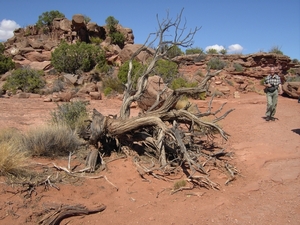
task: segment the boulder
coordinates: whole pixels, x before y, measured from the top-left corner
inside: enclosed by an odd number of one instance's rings
[[[298,98],[300,95],[300,82],[285,82],[282,87],[284,93],[288,95],[290,97],[298,99]]]
[[[156,101],[157,96],[165,87],[165,85],[161,77],[157,76],[153,76],[148,78],[148,83],[144,92],[140,99],[137,102],[138,106],[145,111],[149,109]],[[164,93],[160,96],[160,101],[163,102],[170,93],[171,95],[172,89],[167,88]]]
[[[125,45],[125,47],[119,52],[119,56],[120,58],[123,63],[129,60],[133,54],[134,53],[140,48],[144,45],[138,44],[127,44],[129,45]],[[141,62],[145,62],[151,55],[148,53],[144,51],[141,51],[143,52],[139,53],[136,59]],[[149,49],[149,51],[154,51],[153,49]]]

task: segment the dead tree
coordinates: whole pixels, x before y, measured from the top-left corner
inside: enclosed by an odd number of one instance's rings
[[[211,78],[219,74],[220,70],[213,73],[208,71],[206,76],[196,88],[183,88],[175,90],[163,101],[158,95],[156,102],[145,112],[139,114],[139,116],[131,117],[130,112],[130,108],[131,104],[139,99],[143,94],[147,85],[149,75],[154,69],[158,60],[163,59],[168,60],[167,53],[173,46],[188,47],[192,46],[192,41],[199,28],[189,31],[185,36],[186,28],[186,23],[181,28],[182,20],[182,11],[173,22],[168,15],[166,19],[161,22],[157,18],[159,27],[157,33],[150,34],[144,45],[136,52],[132,56],[130,60],[126,86],[123,97],[123,101],[120,110],[120,114],[115,118],[103,115],[95,109],[94,109],[90,132],[90,144],[96,146],[107,138],[111,138],[115,139],[121,149],[127,148],[132,148],[134,142],[143,147],[143,154],[150,156],[151,165],[146,166],[139,158],[135,158],[135,163],[147,174],[163,179],[176,168],[181,168],[186,173],[188,181],[193,185],[197,184],[203,186],[217,188],[217,185],[208,179],[208,171],[204,168],[210,161],[214,163],[227,154],[223,149],[217,153],[210,151],[205,152],[201,141],[201,137],[208,137],[212,139],[218,133],[226,141],[229,135],[217,124],[218,121],[225,118],[232,110],[228,111],[211,122],[200,119],[205,116],[214,115],[222,110],[223,106],[216,112],[211,112],[212,99],[209,105],[208,111],[196,116],[184,109],[176,110],[174,107],[181,96],[186,95],[199,94],[207,91]],[[139,78],[135,90],[132,81],[132,61],[141,51],[146,51],[152,55],[151,60],[144,72]],[[230,170],[230,180],[236,171],[229,166],[223,165],[223,167],[228,173]],[[150,51],[149,48],[154,43],[159,43],[154,51]],[[171,41],[166,33],[173,30],[174,34]],[[152,42],[148,42],[153,35],[155,36]]]

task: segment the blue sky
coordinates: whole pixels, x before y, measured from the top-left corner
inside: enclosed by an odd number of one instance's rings
[[[71,20],[73,15],[78,13],[90,17],[92,22],[96,22],[100,26],[105,25],[105,21],[108,16],[112,16],[118,20],[121,25],[132,29],[135,39],[135,44],[143,44],[146,40],[149,34],[156,31],[158,27],[156,16],[162,19],[166,18],[167,10],[171,18],[175,18],[183,8],[183,17],[186,21],[187,30],[197,27],[201,27],[194,38],[194,45],[191,47],[197,47],[205,50],[212,47],[218,49],[225,48],[230,53],[252,54],[261,51],[269,52],[273,47],[278,47],[283,53],[291,58],[300,60],[300,0],[187,0],[183,1],[175,0],[112,0],[108,1],[94,0],[49,0],[7,0],[1,2],[0,17],[0,41],[4,41],[13,35],[12,31],[18,27],[24,27],[35,24],[42,13],[53,10],[58,10]]]

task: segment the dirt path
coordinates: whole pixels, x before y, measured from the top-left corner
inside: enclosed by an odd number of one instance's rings
[[[102,178],[98,179],[88,179],[84,182],[76,185],[62,184],[59,191],[53,188],[46,192],[40,187],[37,195],[30,199],[25,199],[19,194],[15,195],[11,192],[16,190],[0,182],[0,224],[36,224],[36,218],[41,210],[64,204],[74,205],[81,204],[92,208],[103,203],[108,207],[102,213],[85,216],[73,217],[63,220],[62,224],[105,224],[109,225],[118,224],[172,224],[177,225],[190,224],[294,224],[300,224],[300,105],[296,100],[280,97],[277,115],[278,119],[274,122],[266,122],[263,118],[265,110],[265,96],[254,94],[247,94],[238,99],[216,99],[214,103],[215,108],[219,107],[223,102],[227,102],[225,109],[236,108],[221,124],[231,136],[227,144],[227,150],[235,152],[234,163],[241,173],[238,179],[226,186],[222,185],[220,191],[202,189],[180,192],[170,196],[171,182],[166,182],[151,178],[149,182],[142,181],[130,159],[118,160],[110,163],[107,171],[102,173],[116,186],[118,190]],[[45,123],[50,110],[57,106],[53,103],[45,103],[40,100],[24,99],[0,99],[0,126],[4,128],[13,126],[23,130]],[[104,114],[113,114],[118,112],[119,100],[91,101],[90,109],[94,107]],[[67,161],[63,160],[55,162],[62,166],[66,166]],[[204,102],[197,102],[198,106],[203,107]]]

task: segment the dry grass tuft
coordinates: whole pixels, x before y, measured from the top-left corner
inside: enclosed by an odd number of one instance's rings
[[[82,143],[79,138],[75,131],[70,128],[66,126],[50,125],[52,126],[45,126],[30,130],[24,137],[23,141],[25,150],[29,152],[34,156],[54,157],[61,156],[65,156],[69,155],[69,152],[73,152],[77,150]]]
[[[0,175],[7,175],[9,174],[17,176],[23,171],[26,166],[28,156],[27,152],[21,149],[20,146],[20,140],[22,139],[22,135],[16,130],[10,129],[6,129],[8,130],[4,130],[0,131]]]

